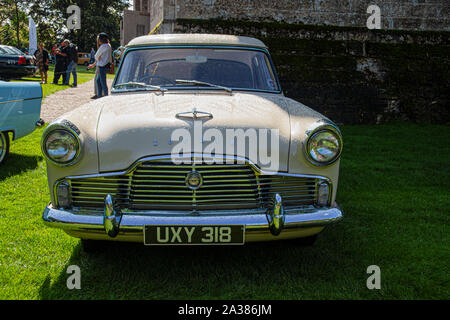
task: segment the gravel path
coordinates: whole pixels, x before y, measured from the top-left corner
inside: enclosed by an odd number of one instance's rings
[[[41,118],[48,124],[63,114],[91,101],[90,97],[94,96],[94,80],[91,80],[80,85],[76,88],[70,88],[58,91],[46,97],[43,102],[41,108]],[[111,88],[113,79],[107,79],[109,91]]]

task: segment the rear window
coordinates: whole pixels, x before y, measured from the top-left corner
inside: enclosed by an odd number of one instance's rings
[[[15,48],[10,46],[4,46],[1,48],[5,50],[4,51],[8,54],[19,55],[24,55],[24,53],[18,49]]]

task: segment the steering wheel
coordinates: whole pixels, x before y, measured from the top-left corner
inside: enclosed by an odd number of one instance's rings
[[[168,83],[175,86],[176,84],[176,82],[170,79],[160,76],[151,75],[147,75],[142,77],[137,81],[140,82],[144,82],[144,80],[148,79],[159,79],[167,82],[162,83],[164,84]],[[152,84],[152,80],[150,80],[150,83],[148,84]]]

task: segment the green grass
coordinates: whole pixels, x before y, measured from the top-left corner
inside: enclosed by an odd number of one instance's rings
[[[58,86],[52,83],[54,76],[54,65],[49,65],[48,78],[48,84],[42,84],[43,92],[43,96],[44,98],[49,95],[58,91],[66,89],[71,87],[68,85],[62,85],[62,77],[60,77]],[[77,68],[77,84],[79,85],[91,80],[95,78],[95,69],[87,70],[85,66],[80,66],[80,64]],[[34,81],[41,82],[40,74],[37,72],[34,76],[26,77],[19,80],[13,80],[16,81]],[[107,74],[107,78],[112,79],[114,78],[114,75]],[[73,82],[73,77],[71,74],[70,83],[71,85]]]
[[[341,166],[338,199],[345,211],[345,220],[322,233],[314,247],[303,248],[284,242],[248,244],[242,247],[207,247],[163,248],[145,247],[140,244],[112,244],[103,254],[89,255],[81,251],[79,240],[68,236],[61,231],[44,227],[41,218],[42,210],[49,201],[45,164],[39,150],[39,141],[43,128],[13,143],[10,158],[0,170],[0,299],[108,299],[112,298],[163,299],[242,299],[450,299],[449,267],[450,249],[449,227],[450,161],[449,143],[450,131],[447,126],[394,124],[378,126],[343,126],[345,146]],[[81,290],[66,289],[67,267],[74,264],[81,267]],[[381,268],[381,290],[366,289],[367,267],[374,264]]]

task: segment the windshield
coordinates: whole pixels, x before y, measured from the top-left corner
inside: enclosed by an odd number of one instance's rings
[[[201,48],[160,48],[158,49],[144,49],[131,51],[125,56],[120,70],[115,82],[116,86],[122,84],[119,89],[127,89],[127,82],[134,88],[136,83],[154,86],[163,87],[167,89],[179,88],[212,89],[234,89],[274,91],[279,91],[278,85],[268,57],[264,52],[254,50],[236,49]]]

